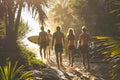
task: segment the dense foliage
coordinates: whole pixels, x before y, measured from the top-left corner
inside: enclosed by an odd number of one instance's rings
[[[16,42],[18,38],[18,31],[21,17],[21,13],[23,8],[27,7],[28,11],[31,11],[34,17],[35,16],[38,14],[39,16],[39,18],[41,22],[41,24],[44,24],[44,20],[46,19],[46,15],[43,9],[44,6],[47,6],[47,0],[35,0],[37,1],[33,0],[0,0],[0,13],[1,11],[0,16],[0,23],[2,20],[5,24],[5,28],[6,38],[5,36],[6,42],[6,47],[7,47],[11,50],[15,49],[16,45]],[[13,45],[13,47],[10,46]]]
[[[109,72],[111,72],[110,75],[112,78],[112,79],[117,80],[119,79],[120,73],[120,38],[118,37],[114,37],[102,36],[98,36],[96,37],[97,39],[97,45],[96,43],[97,46],[95,50],[94,56],[96,53],[97,55],[95,56],[100,56],[101,54],[104,60],[105,61],[106,61],[112,66],[112,70]]]
[[[25,66],[24,65],[18,66],[18,62],[17,62],[14,64],[11,63],[11,61],[7,61],[5,66],[0,66],[0,80],[23,80],[21,79],[28,80],[32,80],[33,79],[32,76],[32,72],[28,71],[26,71],[24,70]]]
[[[51,11],[50,12],[53,17],[54,23],[54,24],[61,25],[63,29],[64,33],[67,33],[68,28],[70,27],[74,28],[76,35],[77,38],[80,32],[81,32],[81,28],[83,25],[87,26],[88,29],[91,35],[96,35],[101,35],[102,37],[99,37],[97,36],[97,40],[96,43],[97,45],[95,49],[95,52],[98,53],[97,55],[93,54],[95,56],[101,56],[112,65],[111,75],[113,79],[117,80],[119,78],[120,74],[120,50],[120,37],[119,39],[120,33],[120,8],[120,1],[118,0],[50,0],[52,2],[50,3],[49,3]],[[6,42],[6,46],[8,46],[8,49],[14,48],[15,50],[17,40],[20,35],[19,33],[25,34],[27,29],[26,25],[20,23],[21,13],[23,8],[28,7],[26,8],[30,11],[32,11],[33,16],[39,15],[40,22],[43,26],[45,20],[47,17],[43,9],[44,6],[47,6],[47,2],[48,0],[0,0],[0,37],[4,35],[5,35]],[[35,63],[39,63],[38,60],[36,60],[33,54],[24,54],[23,56],[27,58],[29,64]],[[21,51],[25,51],[26,53],[30,53],[24,49],[21,49]],[[103,37],[104,36],[105,35],[110,36],[112,37]],[[13,47],[10,46],[12,45]]]
[[[54,13],[53,15],[55,20],[53,21],[57,22],[58,26],[60,24],[62,27],[64,32],[66,33],[69,27],[73,27],[75,30],[75,31],[77,38],[81,30],[81,26],[86,25],[91,35],[96,35],[94,36],[101,35],[108,35],[112,37],[98,37],[101,38],[94,42],[97,44],[97,45],[95,49],[94,48],[94,53],[98,53],[97,54],[93,54],[94,58],[96,55],[96,57],[98,56],[108,61],[110,65],[111,63],[112,65],[111,75],[113,79],[117,80],[117,77],[118,79],[120,73],[119,72],[120,67],[119,63],[120,61],[119,56],[120,56],[119,52],[120,45],[119,47],[120,42],[119,41],[120,29],[119,25],[120,25],[120,5],[120,1],[118,0],[65,0],[61,3],[61,0],[56,2],[57,4],[53,7],[52,12]],[[62,5],[61,5],[62,3],[64,4]]]

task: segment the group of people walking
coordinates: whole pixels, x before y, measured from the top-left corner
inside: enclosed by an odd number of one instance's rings
[[[56,58],[57,65],[58,69],[61,69],[63,67],[62,62],[62,58],[63,48],[65,48],[67,46],[67,50],[69,57],[68,56],[69,60],[69,65],[67,66],[73,67],[73,64],[75,51],[78,45],[77,43],[75,34],[73,28],[69,28],[68,31],[66,39],[67,39],[67,42],[64,41],[66,41],[65,38],[64,34],[61,30],[60,26],[58,26],[57,25],[56,30],[53,34],[52,36],[49,29],[47,33],[46,31],[45,33],[43,25],[41,28],[41,32],[39,34],[38,42],[40,46],[40,54],[42,61],[43,59],[42,51],[44,55],[44,59],[48,60],[46,61],[50,60],[50,47],[53,51],[53,49],[55,50]],[[90,36],[87,32],[87,30],[85,26],[83,27],[82,28],[82,33],[80,33],[79,38],[79,45],[78,50],[79,48],[82,57],[83,65],[85,69],[89,69],[89,49],[88,51],[90,44],[91,40]],[[48,51],[46,54],[46,49],[48,46]],[[66,42],[67,44],[66,46],[65,44]],[[43,48],[43,52],[42,50]]]

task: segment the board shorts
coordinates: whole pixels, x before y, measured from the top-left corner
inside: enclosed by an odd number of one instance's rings
[[[43,41],[45,42],[41,42],[40,47],[41,48],[47,49],[46,48],[48,44],[47,41]]]
[[[55,53],[59,53],[57,52],[63,53],[63,48],[62,43],[60,44],[55,44]]]
[[[87,45],[83,45],[85,46],[80,46],[80,51],[83,53],[89,53],[89,46]]]
[[[75,50],[75,46],[73,45],[71,45],[67,47],[69,48],[67,49],[71,50]]]

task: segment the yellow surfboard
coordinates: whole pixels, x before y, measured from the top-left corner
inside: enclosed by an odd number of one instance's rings
[[[32,36],[28,37],[28,40],[33,43],[38,44],[38,36],[36,35],[37,36]]]

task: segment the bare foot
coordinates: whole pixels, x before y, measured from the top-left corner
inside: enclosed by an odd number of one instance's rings
[[[68,66],[69,67],[71,64],[68,65]]]
[[[70,67],[73,67],[73,64],[71,64]]]
[[[61,66],[61,67],[64,71],[66,68],[62,65]]]
[[[57,68],[60,70],[60,67]]]

